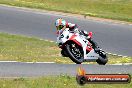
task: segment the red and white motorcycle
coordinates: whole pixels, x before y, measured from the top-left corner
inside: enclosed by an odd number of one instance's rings
[[[81,64],[83,62],[88,62],[86,61],[92,62],[96,62],[100,65],[105,65],[108,61],[106,53],[102,50],[100,50],[97,54],[95,51],[92,47],[92,44],[84,37],[86,36],[81,35],[77,32],[73,32],[69,31],[69,28],[64,29],[66,30],[60,31],[57,33],[57,42],[59,45],[59,46],[62,50],[61,49],[61,54],[66,57],[68,57],[74,62],[77,64]],[[90,32],[90,37],[92,37],[92,32]]]

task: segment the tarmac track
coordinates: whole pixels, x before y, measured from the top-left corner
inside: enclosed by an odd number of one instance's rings
[[[71,16],[67,16],[59,15],[51,13],[28,10],[17,8],[4,6],[0,6],[0,32],[4,32],[12,34],[18,34],[32,37],[36,37],[44,39],[48,39],[51,40],[56,41],[55,29],[54,24],[55,19],[62,17],[70,22],[76,23],[78,24],[80,29],[82,30],[84,29],[88,31],[92,31],[94,34],[94,38],[103,49],[108,52],[113,53],[119,54],[127,56],[132,56],[132,49],[131,45],[132,43],[131,39],[132,37],[132,25],[123,24],[119,24],[107,22],[93,21],[95,20],[88,20]],[[71,64],[58,64],[54,63],[50,64],[44,63],[30,63],[10,62],[0,62],[0,76],[3,77],[28,77],[37,76],[54,75],[58,75],[62,73],[63,74],[76,75],[79,65]],[[86,72],[91,73],[132,73],[132,66],[130,65],[108,65],[104,66],[94,65],[82,65],[86,71]]]

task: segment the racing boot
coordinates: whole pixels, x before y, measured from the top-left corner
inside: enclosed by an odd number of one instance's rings
[[[98,45],[95,41],[90,38],[88,39],[91,44],[92,44],[93,48],[97,54],[98,53],[100,52],[100,49]]]

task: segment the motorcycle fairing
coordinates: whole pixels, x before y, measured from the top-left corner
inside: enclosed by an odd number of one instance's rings
[[[84,60],[88,61],[92,61],[92,62],[97,60],[99,56],[94,50],[92,47],[88,47],[88,43],[89,41],[84,38],[86,37],[80,36],[76,36],[73,38],[68,40],[72,40],[73,41],[77,43],[75,44],[81,45],[82,49],[83,47],[84,55]],[[89,53],[86,53],[86,51],[89,51]],[[80,39],[80,37],[81,37],[81,38]],[[78,44],[78,42],[79,42],[79,43]]]

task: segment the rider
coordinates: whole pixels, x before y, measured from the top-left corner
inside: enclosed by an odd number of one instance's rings
[[[60,18],[56,20],[55,25],[57,29],[57,32],[59,29],[59,32],[63,32],[64,29],[69,28],[70,31],[75,31],[80,33],[78,34],[81,34],[85,36],[87,38],[85,39],[89,39],[88,40],[92,45],[95,51],[95,52],[99,52],[99,48],[96,42],[91,39],[91,36],[90,38],[87,32],[83,30],[79,31],[78,28],[79,27],[75,24],[69,23],[64,20],[65,19]]]

